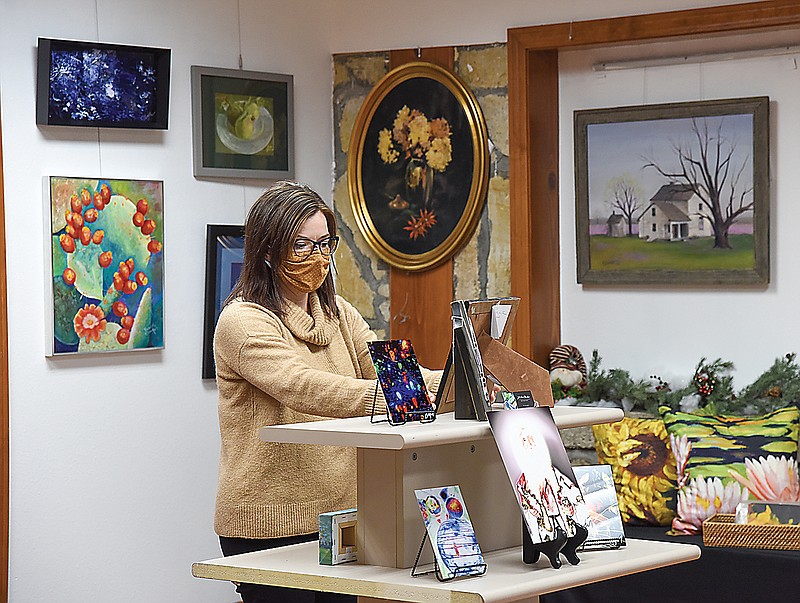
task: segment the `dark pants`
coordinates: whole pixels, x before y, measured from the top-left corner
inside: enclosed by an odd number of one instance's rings
[[[356,596],[276,587],[243,583],[238,585],[237,592],[241,595],[243,603],[356,603]],[[317,540],[319,534],[313,534],[271,539],[251,539],[219,537],[223,555],[227,556],[256,551],[270,549],[288,545]]]

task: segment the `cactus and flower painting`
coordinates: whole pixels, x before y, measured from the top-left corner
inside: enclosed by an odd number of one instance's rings
[[[47,356],[164,348],[163,309],[163,183],[159,181],[50,177],[47,181],[49,203],[50,275],[48,286],[52,314],[47,341]]]

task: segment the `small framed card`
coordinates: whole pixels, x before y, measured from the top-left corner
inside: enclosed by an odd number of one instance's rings
[[[587,539],[582,548],[587,550],[594,549],[618,548],[626,545],[623,525],[620,513],[610,465],[593,465],[591,466],[575,466],[573,470],[588,510],[588,521],[586,526],[589,532]]]
[[[437,578],[443,581],[461,576],[478,575],[485,573],[487,567],[480,549],[462,494],[458,485],[414,490],[426,528],[427,536],[430,540],[435,558]]]

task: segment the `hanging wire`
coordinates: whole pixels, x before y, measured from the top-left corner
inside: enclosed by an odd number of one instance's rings
[[[237,16],[238,38],[238,65],[240,70],[244,69],[243,68],[242,39],[241,28],[241,0],[237,0]]]
[[[241,0],[237,0],[237,25],[238,47],[238,68],[243,71],[242,35],[241,26],[242,21],[241,14]],[[243,216],[247,216],[247,197],[245,184],[242,181],[243,209]]]
[[[97,176],[102,177],[103,175],[102,163],[101,140],[100,127],[97,127],[96,130],[97,139],[98,161],[98,168],[99,172]],[[96,33],[96,40],[99,44],[100,40],[99,10],[99,0],[95,0],[95,11]]]

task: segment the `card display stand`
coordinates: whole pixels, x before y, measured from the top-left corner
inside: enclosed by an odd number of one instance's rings
[[[438,561],[434,554],[433,566],[433,570],[423,571],[418,571],[419,561],[426,544],[430,542],[429,536],[426,530],[418,551],[417,556],[411,570],[411,577],[418,577],[432,574],[433,572],[439,582],[446,582],[454,579],[458,577],[477,576],[485,574],[488,566],[485,562],[474,565],[465,566],[461,566],[458,573],[446,578],[442,574]]]
[[[556,569],[560,568],[562,564],[559,556],[563,555],[571,565],[577,565],[581,562],[577,552],[588,536],[588,530],[583,526],[576,524],[575,528],[576,534],[570,538],[561,528],[558,528],[559,535],[555,540],[539,543],[533,543],[523,520],[522,527],[522,558],[524,563],[533,564],[537,562],[541,553],[548,559],[552,567]]]

